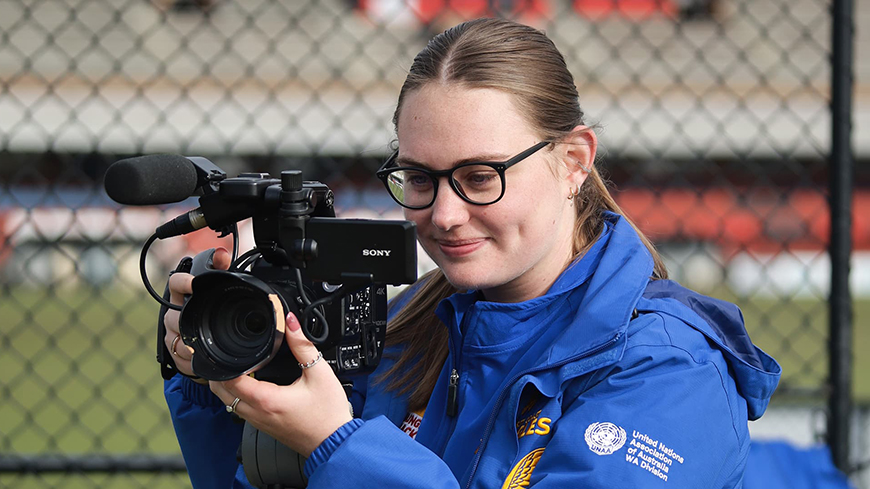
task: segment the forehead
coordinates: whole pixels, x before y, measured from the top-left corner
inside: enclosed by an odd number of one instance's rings
[[[509,156],[537,142],[535,135],[516,107],[512,95],[498,90],[431,83],[406,95],[397,123],[397,132],[401,157],[435,163],[439,159],[457,160],[467,158],[477,154],[497,154]]]

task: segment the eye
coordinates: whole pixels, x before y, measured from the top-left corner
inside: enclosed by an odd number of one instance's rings
[[[422,173],[416,172],[408,172],[405,179],[408,184],[419,188],[426,187],[431,185],[431,180],[428,175]]]
[[[467,180],[471,183],[478,186],[486,185],[499,178],[496,172],[476,172],[467,176]]]
[[[498,172],[486,165],[471,165],[460,169],[453,176],[461,186],[467,190],[488,188],[495,185],[499,185],[500,179]]]

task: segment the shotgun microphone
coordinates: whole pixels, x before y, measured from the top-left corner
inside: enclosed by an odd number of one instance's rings
[[[198,174],[194,163],[184,156],[170,154],[157,154],[130,158],[118,161],[111,165],[106,172],[104,186],[109,197],[116,202],[125,205],[158,205],[180,202],[194,195],[198,185]]]

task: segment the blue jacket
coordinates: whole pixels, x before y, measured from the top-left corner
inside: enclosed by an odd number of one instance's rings
[[[654,262],[631,226],[617,215],[609,215],[605,231],[589,252],[570,266],[544,296],[514,304],[485,302],[476,292],[458,293],[442,302],[436,312],[450,331],[450,352],[414,440],[397,428],[408,414],[406,398],[384,390],[381,384],[360,382],[352,400],[360,417],[342,427],[313,452],[305,466],[310,488],[351,487],[407,488],[618,487],[740,488],[750,444],[747,421],[761,417],[778,381],[780,369],[776,362],[750,342],[737,306],[691,292],[670,281],[649,281]],[[167,397],[194,487],[245,487],[244,477],[226,453],[237,446],[240,428],[227,429],[220,402],[194,394],[201,387],[183,379],[167,381]],[[447,416],[447,387],[454,375],[459,408],[456,416]],[[378,371],[389,368],[392,361],[384,359]],[[206,474],[218,466],[222,474]]]

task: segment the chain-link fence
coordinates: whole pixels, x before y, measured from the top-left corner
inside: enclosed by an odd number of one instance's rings
[[[604,150],[602,161],[621,204],[662,249],[673,277],[691,288],[740,304],[755,342],[780,361],[785,373],[769,414],[753,430],[754,435],[783,437],[802,444],[824,441],[828,378],[829,206],[831,5],[825,0],[460,0],[284,0],[0,0],[0,349],[0,487],[178,487],[188,485],[164,402],[155,354],[157,305],[144,291],[138,275],[139,249],[156,226],[186,210],[185,205],[121,209],[105,197],[101,181],[108,165],[124,156],[163,152],[206,156],[231,175],[244,171],[270,172],[294,168],[334,189],[338,212],[346,216],[401,216],[372,176],[394,140],[390,121],[405,70],[429,36],[466,17],[506,15],[545,29],[565,54],[577,81],[584,109],[598,127]],[[856,323],[870,316],[870,219],[855,214],[853,288]],[[157,245],[148,257],[152,278],[164,275],[184,253],[215,245],[217,239],[202,231]],[[856,463],[868,453],[866,429],[853,443]],[[856,376],[857,399],[870,399],[869,379]],[[870,208],[870,193],[855,188],[855,209]],[[859,327],[855,331],[855,351],[870,345],[870,335]],[[866,4],[857,6],[858,32],[869,24]],[[866,131],[868,104],[858,102],[856,120]],[[868,141],[855,140],[858,158],[870,156]],[[867,360],[858,356],[855,372],[867,370]],[[869,70],[858,57],[858,81]]]

